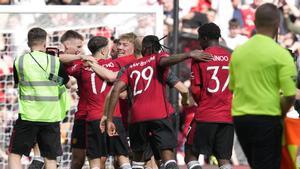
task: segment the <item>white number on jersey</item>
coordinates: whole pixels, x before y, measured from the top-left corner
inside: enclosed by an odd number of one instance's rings
[[[91,76],[91,80],[92,92],[95,94],[97,94],[96,86],[96,82],[95,78],[96,74],[94,73],[92,73]],[[102,86],[100,90],[100,94],[101,93],[104,91],[105,91],[107,85],[107,81],[104,80],[102,84]]]
[[[135,96],[142,93],[142,92],[147,90],[151,82],[153,74],[153,68],[151,66],[147,66],[149,67],[144,68],[141,72],[136,70],[132,71],[131,75],[130,73],[130,78],[133,78],[133,75],[136,74],[137,76],[135,80],[133,92],[133,96]],[[137,85],[140,80],[140,79],[142,76],[142,80],[146,80],[147,82],[147,83],[144,89],[137,89]],[[149,75],[148,76],[146,75],[147,71],[149,71]]]
[[[208,70],[212,70],[214,71],[212,77],[210,78],[216,82],[216,87],[213,89],[209,88],[209,87],[207,88],[208,92],[213,93],[215,93],[219,91],[220,87],[220,82],[218,77],[217,76],[220,66],[208,66],[207,68],[207,72]],[[229,76],[228,76],[221,90],[221,92],[224,92],[227,87],[229,83]],[[223,70],[227,70],[228,72],[229,67],[227,66],[222,66],[221,69]]]

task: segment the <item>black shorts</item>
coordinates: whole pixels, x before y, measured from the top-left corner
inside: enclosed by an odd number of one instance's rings
[[[155,160],[160,160],[161,158],[159,150],[153,143],[154,142],[150,142],[143,154],[144,160],[147,161],[151,160],[151,157],[154,156]],[[171,113],[171,115],[169,117],[170,120],[173,128],[175,132],[176,128],[176,122],[177,118],[175,113]]]
[[[234,125],[237,136],[251,168],[268,169],[275,169],[280,168],[281,155],[282,147],[282,137],[283,127],[282,116],[252,115],[247,115],[243,116],[238,116],[234,117]]]
[[[109,155],[115,156],[116,155],[121,155],[128,156],[129,154],[129,148],[128,141],[127,137],[128,137],[127,131],[126,131],[122,121],[122,118],[114,117],[113,120],[114,124],[115,124],[118,135],[118,136],[109,137],[108,143],[109,147]]]
[[[216,123],[200,122],[196,122],[195,120],[191,123],[185,146],[187,150],[189,150],[193,152],[195,156],[202,154],[210,156],[211,155],[215,155],[217,159],[226,159],[230,160],[231,158],[233,145],[234,129],[233,124],[225,123]]]
[[[161,158],[160,152],[159,152],[160,150],[156,147],[154,146],[152,142],[150,142],[147,147],[146,147],[144,152],[143,154],[144,160],[145,162],[151,160],[151,157],[154,156],[155,160],[160,160]]]
[[[71,138],[71,147],[74,148],[82,149],[86,149],[86,121],[83,119],[75,119],[72,131]]]
[[[52,123],[34,122],[22,120],[19,118],[14,126],[14,127],[10,142],[9,151],[16,154],[29,156],[31,150],[34,146],[34,144],[38,143],[41,154],[41,156],[51,159],[55,159],[62,154],[61,142],[60,137],[60,126],[59,122]]]
[[[160,151],[166,149],[172,149],[176,148],[177,144],[177,140],[175,136],[174,130],[171,123],[170,119],[161,119],[157,120],[154,120],[142,122],[134,123],[129,125],[129,132],[131,147],[133,152],[140,152],[144,151],[150,146],[155,147]]]
[[[99,126],[100,124],[100,120],[96,120],[92,121],[87,121],[87,135],[86,149],[86,153],[87,157],[91,160],[96,158],[105,157],[108,155],[107,150],[106,135],[107,137],[106,133],[101,133]]]

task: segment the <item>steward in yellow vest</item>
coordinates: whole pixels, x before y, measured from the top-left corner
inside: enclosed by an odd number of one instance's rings
[[[57,57],[45,53],[46,49],[46,44],[47,32],[40,28],[32,28],[28,33],[28,45],[32,51],[22,56],[16,57],[14,64],[14,78],[19,90],[19,117],[15,124],[10,143],[9,166],[10,169],[22,169],[21,156],[26,155],[28,156],[35,143],[38,143],[41,152],[41,156],[45,158],[45,168],[50,169],[56,169],[56,157],[62,154],[60,139],[60,122],[64,117],[70,105],[70,99],[67,94],[66,90],[66,86],[69,86],[69,78]]]

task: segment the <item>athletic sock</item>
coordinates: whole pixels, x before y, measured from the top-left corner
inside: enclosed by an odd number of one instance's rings
[[[187,166],[188,168],[189,169],[202,169],[200,165],[199,161],[193,160],[195,161],[192,161],[188,162]]]
[[[164,163],[164,168],[167,169],[178,169],[178,166],[175,160],[169,160]]]
[[[140,162],[132,161],[132,169],[144,169],[145,162],[144,164],[144,162]]]
[[[231,164],[227,164],[220,166],[220,169],[232,169],[232,168]]]
[[[132,169],[131,165],[129,164],[131,163],[125,163],[121,165],[120,168],[121,169]]]

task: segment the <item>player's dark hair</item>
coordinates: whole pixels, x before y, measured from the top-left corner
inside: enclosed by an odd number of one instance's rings
[[[198,34],[199,38],[202,37],[206,37],[210,39],[214,39],[216,40],[220,38],[221,36],[221,32],[219,27],[214,23],[207,23],[203,25],[198,28]]]
[[[45,42],[47,37],[47,33],[44,29],[37,27],[30,29],[27,36],[28,40],[28,46],[31,47],[38,44],[42,42]]]
[[[100,36],[96,36],[92,37],[89,41],[87,45],[88,47],[88,48],[93,55],[97,52],[104,47],[108,45],[108,39],[104,37]]]
[[[266,3],[257,8],[255,15],[255,23],[256,27],[265,27],[272,28],[277,24],[279,24],[280,20],[280,13],[278,8],[273,4],[269,3]]]
[[[113,42],[114,44],[118,44],[120,40],[121,39],[114,39]]]
[[[151,54],[158,53],[161,49],[162,51],[162,47],[163,47],[160,43],[158,37],[154,35],[148,35],[144,37],[142,41],[142,47],[144,52],[143,53],[147,54]]]
[[[63,43],[68,40],[73,39],[79,39],[83,41],[84,39],[82,35],[77,32],[73,30],[70,30],[66,31],[62,36],[60,40],[62,44]]]

